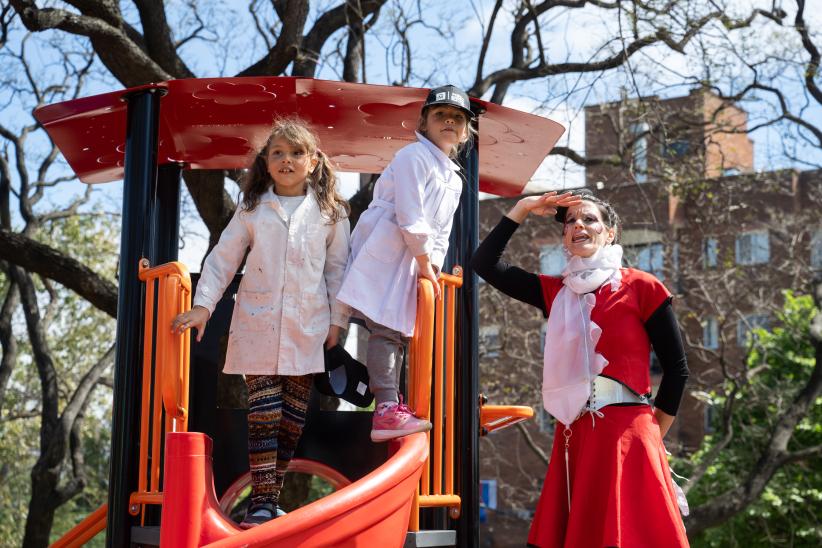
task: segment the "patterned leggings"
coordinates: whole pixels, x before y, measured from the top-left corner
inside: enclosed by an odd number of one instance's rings
[[[251,504],[270,503],[277,505],[287,468],[297,445],[304,425],[310,391],[313,375],[295,376],[265,375],[260,376],[246,375],[245,379],[248,389],[249,412],[248,417],[248,430],[249,460],[252,482]]]

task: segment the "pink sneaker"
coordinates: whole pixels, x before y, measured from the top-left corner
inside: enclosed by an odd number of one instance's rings
[[[378,404],[374,413],[372,422],[371,441],[380,442],[405,436],[414,433],[428,431],[433,427],[429,421],[414,416],[410,408],[401,403],[389,402]]]

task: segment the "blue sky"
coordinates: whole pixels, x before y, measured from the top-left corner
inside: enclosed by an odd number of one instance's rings
[[[755,58],[763,75],[769,70],[769,59],[760,53],[764,46],[772,56],[797,56],[802,50],[792,30],[761,24],[730,39],[718,25],[709,29],[701,44],[692,43],[684,55],[656,46],[631,58],[632,77],[625,71],[532,81],[513,85],[506,98],[505,105],[552,118],[568,128],[560,143],[585,152],[582,106],[618,99],[623,90],[631,97],[640,93],[671,97],[686,94],[690,86],[681,84],[684,78],[694,81],[704,74],[702,48],[728,50],[728,45],[750,60]],[[366,76],[370,83],[390,83],[401,78],[403,66],[396,35],[388,23],[392,14],[403,10],[409,18],[444,25],[444,36],[420,22],[409,31],[414,44],[413,86],[432,86],[450,82],[467,88],[473,81],[480,39],[493,6],[493,0],[464,0],[457,9],[453,3],[395,0],[384,8],[379,22],[368,36]],[[182,49],[182,54],[197,76],[231,75],[257,60],[266,46],[257,35],[243,2],[198,2],[204,18],[217,23],[204,40],[191,40]],[[609,53],[597,51],[602,36],[616,36],[625,25],[603,10],[589,9],[584,12],[569,9],[544,22],[541,30],[549,61],[584,60]],[[789,152],[796,160],[785,154],[787,128],[782,125],[752,132],[757,170],[785,167],[812,168],[822,163],[819,148],[807,146]],[[561,157],[549,157],[527,190],[579,186],[584,178],[582,169]],[[54,73],[54,50],[43,41],[58,42],[63,49],[77,47],[71,37],[53,32],[37,34],[27,41],[27,57],[40,73],[38,81],[45,82]],[[486,61],[485,74],[510,63],[509,33],[514,21],[501,11]],[[712,76],[721,77],[724,92],[735,92],[734,86],[746,81],[751,73],[738,58],[729,55],[727,59],[711,59]],[[0,93],[0,117],[5,125],[18,126],[26,121],[24,106],[10,98],[6,87]],[[769,82],[789,94],[796,105],[803,101],[796,74],[786,72],[769,75]],[[99,66],[83,92],[86,96],[122,88]],[[117,211],[121,184],[114,183],[101,188],[101,203],[109,211]],[[330,42],[318,74],[319,78],[340,79]],[[179,37],[185,35],[197,23],[184,10],[170,13]],[[753,125],[772,115],[766,103],[745,103]],[[728,1],[728,14],[754,6],[770,8],[771,0]],[[53,194],[52,203],[60,203],[84,190],[84,185],[72,183]],[[198,264],[201,245],[193,237],[183,254]],[[318,12],[339,2],[328,0],[313,3],[309,27]],[[816,105],[802,114],[808,119],[822,124],[822,111]],[[808,21],[814,32],[822,29],[822,15],[809,14]],[[137,15],[132,9],[124,16],[138,28]],[[196,234],[204,232],[191,218],[187,226]],[[19,29],[11,42],[20,41]],[[227,183],[233,194],[237,193],[232,183]],[[44,150],[41,135],[39,149]],[[267,24],[275,23],[271,15]]]

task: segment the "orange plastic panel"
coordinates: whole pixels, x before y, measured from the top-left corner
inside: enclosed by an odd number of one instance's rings
[[[166,440],[166,463],[161,535],[161,545],[170,548],[185,548],[204,545],[215,547],[263,546],[268,547],[317,547],[321,546],[350,547],[399,547],[403,545],[411,507],[412,495],[418,483],[423,463],[427,455],[428,445],[425,434],[415,434],[396,441],[397,450],[387,462],[360,480],[326,497],[261,526],[245,531],[240,530],[220,509],[214,493],[211,460],[211,440],[202,433],[168,433]]]

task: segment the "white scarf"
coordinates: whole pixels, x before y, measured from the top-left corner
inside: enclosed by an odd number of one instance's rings
[[[547,411],[565,425],[569,425],[578,417],[590,396],[592,381],[609,363],[595,348],[603,330],[589,317],[596,302],[595,290],[610,280],[611,291],[617,291],[621,282],[621,263],[623,251],[620,245],[606,245],[589,258],[573,256],[562,273],[564,286],[557,294],[552,304],[547,324],[544,353],[543,385],[542,389],[544,406]]]

